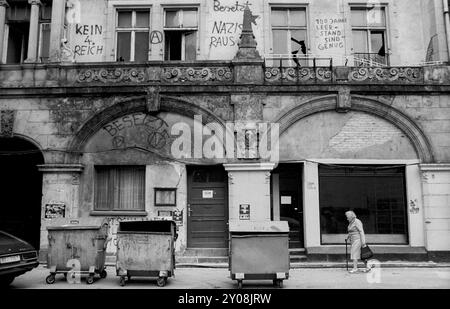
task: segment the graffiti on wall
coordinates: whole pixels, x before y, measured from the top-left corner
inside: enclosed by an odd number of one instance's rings
[[[317,42],[317,49],[320,51],[342,51],[345,47],[345,32],[344,27],[347,21],[346,18],[330,17],[323,18],[316,18],[314,22],[315,26],[316,35],[318,39]]]
[[[111,145],[113,149],[121,149],[129,147],[138,146],[145,148],[155,149],[159,150],[169,145],[170,140],[170,136],[168,132],[169,128],[168,124],[162,119],[148,114],[138,113],[127,115],[113,121],[105,125],[103,128],[111,138]]]
[[[102,39],[103,27],[104,26],[95,24],[76,24],[75,27],[76,42],[79,43],[74,46],[74,53],[75,57],[84,56],[93,56],[102,55],[104,50]]]
[[[220,50],[219,53],[223,53],[228,50],[237,48],[241,32],[243,27],[242,23],[243,19],[243,13],[247,5],[253,11],[258,10],[254,7],[256,2],[237,0],[213,0],[211,19],[208,25],[209,30],[209,45],[210,49],[215,51]]]

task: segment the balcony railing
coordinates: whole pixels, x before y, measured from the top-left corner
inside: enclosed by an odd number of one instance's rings
[[[284,82],[293,83],[291,82],[304,83],[327,82],[332,81],[333,59],[334,58],[316,57],[308,55],[303,56],[283,55],[270,55],[265,58],[264,66],[265,78],[266,82],[278,82],[282,83]]]
[[[353,54],[354,62],[354,66],[359,67],[385,67],[389,66],[389,55],[387,54],[383,56],[378,54],[379,53],[355,53]]]
[[[76,87],[83,88],[93,86],[108,87],[112,86],[181,85],[209,85],[232,86],[241,84],[236,74],[260,74],[261,70],[255,70],[255,66],[260,66],[265,76],[254,76],[254,82],[246,76],[249,84],[274,85],[342,84],[421,85],[450,85],[450,67],[443,64],[436,64],[423,66],[375,67],[333,66],[332,58],[305,57],[296,59],[298,64],[292,58],[286,59],[273,58],[267,57],[263,65],[259,62],[245,63],[225,61],[165,62],[161,61],[142,63],[87,63],[65,64],[55,63],[43,64],[29,63],[21,65],[0,65],[0,92],[13,88],[26,89],[31,88]],[[235,67],[238,66],[249,66],[248,70]]]

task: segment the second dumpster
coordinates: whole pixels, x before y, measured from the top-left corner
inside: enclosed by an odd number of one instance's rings
[[[120,222],[117,233],[116,273],[120,278],[120,285],[124,286],[128,280],[135,276],[144,277],[157,277],[157,285],[161,287],[165,286],[168,277],[173,276],[175,267],[175,241],[177,237],[176,229],[176,225],[174,221],[150,220],[152,221],[128,221]]]
[[[239,288],[242,288],[243,280],[258,280],[269,279],[273,280],[273,284],[279,287],[283,286],[283,280],[289,278],[290,261],[289,252],[289,229],[287,221],[265,221],[263,222],[230,222],[230,239],[229,268],[232,280],[237,280]]]

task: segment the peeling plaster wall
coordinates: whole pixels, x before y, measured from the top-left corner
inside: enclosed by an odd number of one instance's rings
[[[383,119],[363,113],[351,112],[343,114],[330,111],[312,115],[301,120],[288,129],[280,139],[280,160],[296,160],[312,158],[357,159],[416,159],[417,155],[408,138],[398,129]]]

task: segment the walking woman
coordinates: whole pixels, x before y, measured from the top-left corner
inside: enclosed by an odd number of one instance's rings
[[[352,211],[347,211],[345,214],[349,223],[348,228],[348,239],[351,244],[351,258],[353,261],[353,269],[349,273],[356,273],[358,270],[358,260],[361,259],[361,248],[366,246],[365,236],[362,223],[358,218],[357,220],[356,214]],[[371,269],[367,269],[367,261],[364,261],[366,267],[364,271],[366,272]]]

